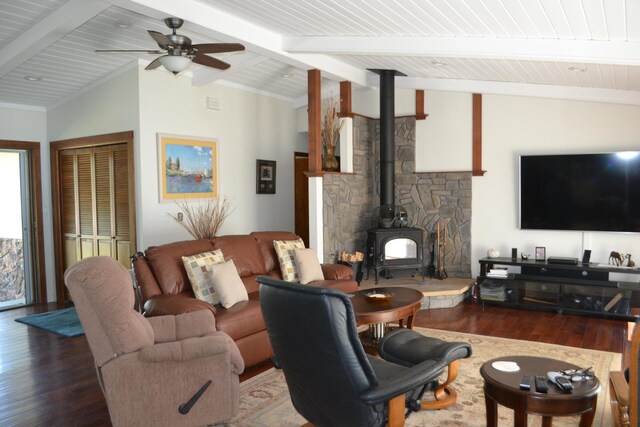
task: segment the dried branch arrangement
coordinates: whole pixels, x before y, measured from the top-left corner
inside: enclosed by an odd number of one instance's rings
[[[336,147],[341,129],[343,125],[343,121],[338,118],[337,111],[338,103],[336,99],[332,98],[327,98],[322,101],[322,141],[324,146],[329,146]]]
[[[176,201],[176,203],[182,211],[176,214],[168,213],[173,219],[183,227],[196,239],[210,239],[216,236],[217,233],[227,217],[233,212],[231,205],[227,197],[220,199],[208,199],[206,203],[200,203],[196,205],[190,205],[185,201],[182,202]]]

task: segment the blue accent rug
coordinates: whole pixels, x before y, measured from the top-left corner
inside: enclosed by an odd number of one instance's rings
[[[16,318],[15,321],[32,326],[34,326],[64,337],[75,337],[85,334],[75,308],[71,307],[65,309],[36,314],[20,318]]]

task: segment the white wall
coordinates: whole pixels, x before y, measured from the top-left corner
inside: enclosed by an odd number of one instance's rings
[[[592,249],[591,262],[607,262],[609,253],[613,250],[640,256],[640,234],[609,233],[605,232],[543,231],[519,230],[517,226],[517,156],[521,154],[579,153],[625,150],[637,150],[640,142],[640,107],[614,104],[493,95],[483,95],[483,167],[487,172],[485,177],[473,177],[472,266],[475,275],[479,270],[477,259],[486,256],[487,249],[496,248],[502,255],[509,256],[512,247],[517,247],[519,251],[533,254],[535,246],[544,246],[548,256],[564,256],[581,258],[583,249]]]
[[[293,157],[298,137],[295,111],[291,103],[257,94],[215,84],[199,87],[192,86],[189,79],[158,70],[140,73],[140,155],[138,164],[140,204],[138,215],[140,236],[139,248],[192,238],[183,228],[166,214],[179,211],[174,202],[159,203],[157,133],[218,139],[219,194],[230,198],[234,211],[222,227],[220,234],[241,234],[259,230],[294,230],[293,175]],[[255,187],[256,159],[277,160],[276,195],[257,195]],[[205,109],[206,96],[220,99],[221,111]]]
[[[472,115],[472,94],[468,93],[454,92],[428,91],[425,95],[425,111],[429,116],[424,120],[416,121],[416,140],[421,142],[416,145],[416,171],[421,172],[454,171],[468,171],[472,169],[472,123],[470,119]]]
[[[47,118],[47,134],[49,141],[53,141],[134,130],[134,136],[139,125],[138,78],[138,66],[126,65],[110,79],[87,90],[48,111]]]
[[[510,256],[512,246],[518,248],[518,252],[533,253],[536,246],[546,246],[547,256],[581,257],[583,249],[592,249],[592,262],[607,263],[609,252],[614,251],[633,254],[635,259],[640,258],[640,234],[607,233],[603,232],[544,231],[519,230],[517,224],[517,156],[521,154],[580,153],[625,150],[637,150],[640,143],[640,106],[495,95],[483,95],[483,167],[487,172],[484,177],[473,177],[472,216],[472,275],[479,274],[478,259],[486,256],[488,248],[497,248],[503,256]],[[416,137],[416,171],[472,170],[472,94],[435,91],[425,91],[427,120],[417,122]],[[374,117],[379,115],[377,90],[354,90],[353,97],[353,111]],[[396,115],[411,114],[415,107],[413,91],[396,90]]]
[[[15,108],[11,106],[0,106],[0,139],[20,141],[36,142],[40,143],[40,153],[42,184],[43,222],[43,230],[45,250],[45,274],[47,285],[47,294],[49,302],[55,300],[54,265],[51,255],[53,251],[51,208],[51,200],[50,171],[49,150],[47,138],[47,117],[44,109],[36,108],[31,109],[19,107]]]

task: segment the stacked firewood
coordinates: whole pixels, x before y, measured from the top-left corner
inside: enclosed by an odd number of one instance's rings
[[[365,255],[361,252],[355,251],[357,252],[353,253],[341,252],[338,257],[339,261],[348,262],[359,262],[363,261]]]

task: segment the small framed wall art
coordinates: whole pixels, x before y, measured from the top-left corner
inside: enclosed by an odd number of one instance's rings
[[[258,159],[256,162],[256,194],[276,194],[276,161]]]
[[[217,141],[212,139],[162,134],[158,134],[159,180],[160,202],[178,199],[203,198],[218,198],[218,190]]]
[[[538,261],[545,261],[546,259],[546,248],[544,247],[536,247],[535,250],[535,260]]]

